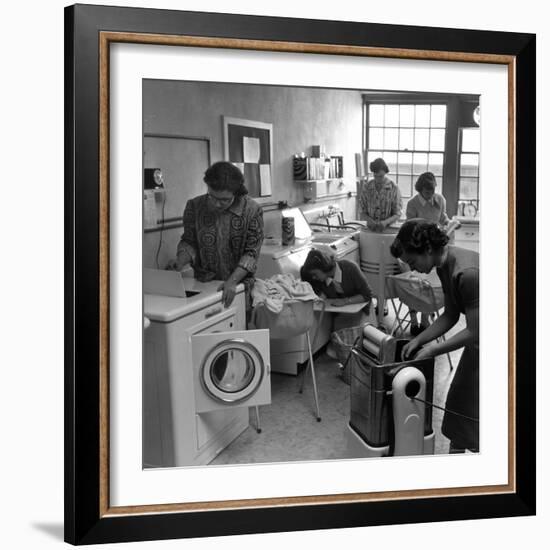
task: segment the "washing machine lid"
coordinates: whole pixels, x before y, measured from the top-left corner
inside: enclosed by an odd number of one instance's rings
[[[265,330],[201,334],[192,336],[192,350],[196,384],[195,392],[202,391],[202,396],[196,395],[196,404],[197,412],[207,412],[224,406],[265,404],[270,402],[269,357],[269,332]]]
[[[313,244],[313,248],[320,250],[323,250],[328,253],[334,255],[338,258],[342,258],[351,252],[359,248],[358,242],[350,235],[336,239],[332,242],[317,242],[314,238]],[[327,233],[327,235],[331,235],[331,233]]]

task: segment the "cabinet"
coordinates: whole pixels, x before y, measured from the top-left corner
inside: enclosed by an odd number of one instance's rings
[[[341,188],[344,183],[342,178],[332,178],[331,179],[309,180],[305,180],[295,181],[295,183],[299,183],[303,185],[303,195],[305,201],[314,201],[320,198],[326,197],[341,192]]]

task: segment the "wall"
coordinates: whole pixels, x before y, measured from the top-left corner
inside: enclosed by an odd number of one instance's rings
[[[292,158],[294,154],[304,152],[309,156],[311,144],[322,144],[328,154],[343,155],[345,187],[339,191],[355,191],[355,165],[354,154],[361,151],[362,127],[362,99],[359,91],[234,84],[145,80],[143,87],[144,117],[144,133],[171,134],[206,137],[210,139],[211,162],[224,159],[223,127],[222,115],[272,123],[273,129],[272,199],[310,208],[318,205],[304,205],[302,187],[292,181]],[[158,262],[161,268],[174,253],[182,228],[163,231],[161,245],[159,232],[146,233],[144,239],[144,261],[146,267],[154,267],[159,245]],[[164,182],[167,189],[167,208],[172,212],[178,209],[182,212],[186,200],[203,192],[204,186],[201,181],[186,181],[184,173],[179,180]],[[266,234],[277,236],[280,232],[280,213],[266,207],[264,215]],[[355,199],[341,199],[321,201],[327,204],[340,204],[344,208],[346,220],[354,216]],[[189,190],[178,193],[179,205],[169,204],[170,197],[175,195],[170,188],[176,185]]]

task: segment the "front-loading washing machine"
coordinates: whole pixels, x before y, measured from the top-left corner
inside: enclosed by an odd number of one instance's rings
[[[144,314],[151,323],[144,332],[143,389],[143,467],[163,467],[203,465],[208,463],[249,426],[249,407],[271,404],[269,330],[246,330],[244,286],[239,284],[233,304],[227,308],[223,307],[217,281],[201,283],[191,278],[184,278],[187,297],[178,297],[144,293]]]

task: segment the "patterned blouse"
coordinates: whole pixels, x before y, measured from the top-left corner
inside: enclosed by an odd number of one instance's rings
[[[247,196],[236,197],[232,205],[225,210],[218,211],[211,205],[207,194],[193,198],[187,202],[183,216],[184,232],[177,248],[178,267],[190,261],[193,267],[195,278],[203,282],[215,279],[226,281],[238,265],[249,272],[243,281],[248,291],[251,287],[258,257],[263,240],[263,210],[255,201]]]
[[[386,177],[380,189],[377,189],[374,179],[372,179],[363,184],[360,191],[359,200],[360,207],[365,214],[376,221],[381,221],[395,215],[400,216],[402,211],[402,203],[401,194],[397,185],[392,181]]]

